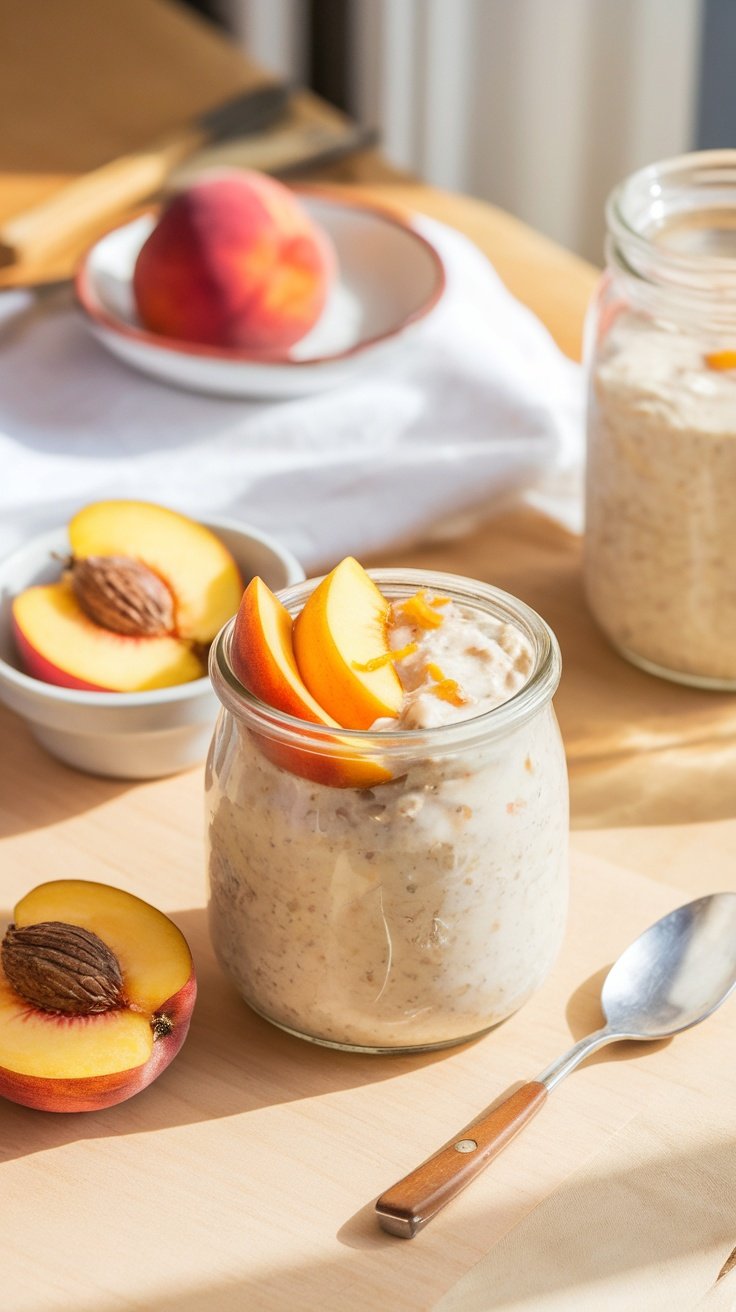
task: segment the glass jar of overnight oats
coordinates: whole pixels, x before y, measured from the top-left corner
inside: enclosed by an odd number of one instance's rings
[[[490,586],[451,575],[379,570],[370,573],[389,604],[389,642],[404,693],[399,717],[377,721],[369,730],[330,730],[275,710],[250,694],[235,677],[231,662],[232,623],[222,631],[211,652],[211,676],[222,707],[207,766],[209,911],[211,935],[220,964],[253,1009],[290,1033],[333,1047],[379,1052],[437,1048],[476,1036],[514,1012],[544,980],[558,952],[566,919],[568,803],[565,757],[551,701],[560,677],[557,641],[540,617],[520,601]],[[292,615],[297,615],[317,583],[313,579],[277,594]],[[412,597],[419,589],[419,605],[441,619],[427,628]]]
[[[688,155],[643,169],[622,183],[608,200],[607,266],[588,319],[586,350],[590,384],[589,396],[585,581],[590,608],[604,632],[622,654],[651,673],[703,687],[736,689],[736,150]]]

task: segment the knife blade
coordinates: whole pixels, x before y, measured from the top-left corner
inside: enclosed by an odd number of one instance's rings
[[[225,140],[234,136],[245,136],[272,125],[286,110],[292,90],[286,83],[273,83],[240,94],[204,112],[195,119],[203,135],[203,140],[212,142]]]
[[[112,219],[127,205],[133,204],[158,191],[173,168],[205,144],[259,132],[279,119],[288,106],[290,87],[281,83],[272,83],[244,92],[201,114],[180,128],[157,139],[144,148],[120,157],[86,174],[63,187],[49,199],[16,215],[0,226],[0,266],[7,266],[25,259],[40,260],[65,247],[79,232]]]
[[[220,161],[215,158],[206,161],[207,167],[246,167],[258,169],[278,178],[298,180],[316,169],[321,169],[376,144],[379,139],[377,129],[355,125],[342,128],[340,132],[326,130],[319,132],[309,123],[290,126],[291,116],[287,114],[284,127],[280,124],[268,136],[269,150],[254,135],[251,140],[258,143],[258,150],[238,152],[238,158]],[[0,316],[4,297],[23,290],[34,293],[34,307],[41,308],[61,290],[71,291],[73,284],[73,269],[84,247],[84,242],[78,244],[78,249],[71,252],[69,248],[39,266],[9,266],[0,271]],[[198,176],[198,167],[189,175],[186,161],[180,169],[174,170],[154,200],[166,198],[170,192],[186,186]],[[23,328],[36,316],[30,309],[24,319]],[[4,343],[6,332],[0,321],[0,346]],[[140,212],[145,212],[145,201]],[[87,234],[83,240],[90,242]]]

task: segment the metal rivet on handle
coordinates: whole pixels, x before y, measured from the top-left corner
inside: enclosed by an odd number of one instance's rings
[[[478,1146],[476,1141],[471,1139],[464,1139],[455,1143],[454,1146],[455,1150],[462,1153],[469,1153],[475,1150]]]

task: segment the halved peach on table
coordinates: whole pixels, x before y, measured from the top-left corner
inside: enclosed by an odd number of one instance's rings
[[[16,644],[25,670],[34,677],[60,686],[102,691],[139,691],[188,682],[205,674],[205,647],[237,608],[243,583],[231,554],[208,528],[172,510],[145,502],[112,500],[94,503],[78,513],[69,524],[71,555],[65,575],[56,583],[28,588],[14,600],[12,610]]]
[[[328,714],[304,684],[296,661],[293,644],[293,622],[290,613],[260,578],[253,578],[245,591],[236,619],[231,641],[230,658],[233,670],[240,681],[251,693],[267,705],[315,725],[339,729],[338,721]],[[390,772],[377,762],[340,753],[341,739],[336,735],[311,751],[299,748],[264,734],[257,737],[263,751],[276,765],[319,783],[341,787],[370,787],[390,779]],[[330,741],[334,742],[335,752],[330,755]]]
[[[38,886],[19,901],[0,950],[0,1095],[34,1109],[64,1112],[91,1111],[117,1104],[147,1087],[174,1059],[186,1037],[196,996],[196,980],[191,954],[182,933],[163,913],[124,890],[91,881],[57,880]]]

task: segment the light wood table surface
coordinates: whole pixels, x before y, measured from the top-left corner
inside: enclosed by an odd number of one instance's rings
[[[529,1129],[467,1192],[411,1244],[392,1239],[376,1229],[372,1200],[517,1080],[530,1077],[600,1020],[596,999],[603,969],[648,922],[693,895],[736,886],[736,706],[733,699],[668,686],[630,668],[610,651],[588,617],[581,593],[579,541],[530,512],[514,511],[460,539],[403,550],[393,562],[462,572],[504,586],[538,608],[560,636],[565,671],[557,703],[571,771],[573,892],[569,935],[551,979],[522,1012],[477,1043],[439,1054],[385,1058],[338,1054],[290,1039],[249,1012],[219,974],[207,940],[202,844],[202,771],[142,785],[87,778],[52,761],[11,714],[0,711],[0,816],[2,907],[6,912],[29,887],[48,878],[77,877],[118,883],[172,913],[191,941],[201,984],[190,1037],[175,1064],[146,1093],[119,1107],[91,1115],[52,1116],[0,1103],[0,1178],[4,1204],[0,1240],[0,1305],[9,1312],[193,1312],[238,1309],[428,1309],[497,1240],[657,1098],[664,1107],[674,1085],[702,1091],[711,1106],[734,1106],[734,1007],[671,1044],[601,1056],[573,1076]],[[5,0],[6,37],[0,49],[0,106],[7,112],[28,100],[28,73],[42,36],[50,79],[61,8],[81,45],[64,54],[64,75],[44,91],[45,138],[19,120],[0,144],[0,214],[7,214],[71,175],[246,82],[254,72],[195,22],[149,0],[99,6],[79,0],[35,0],[49,24],[31,40],[15,6]],[[376,155],[366,155],[322,174],[361,187],[372,196],[433,215],[465,231],[488,254],[515,294],[539,314],[564,350],[575,356],[594,271],[505,215],[484,204],[398,178]],[[688,1260],[680,1250],[658,1254],[664,1281],[669,1262]],[[102,42],[104,59],[91,59],[93,41]]]

